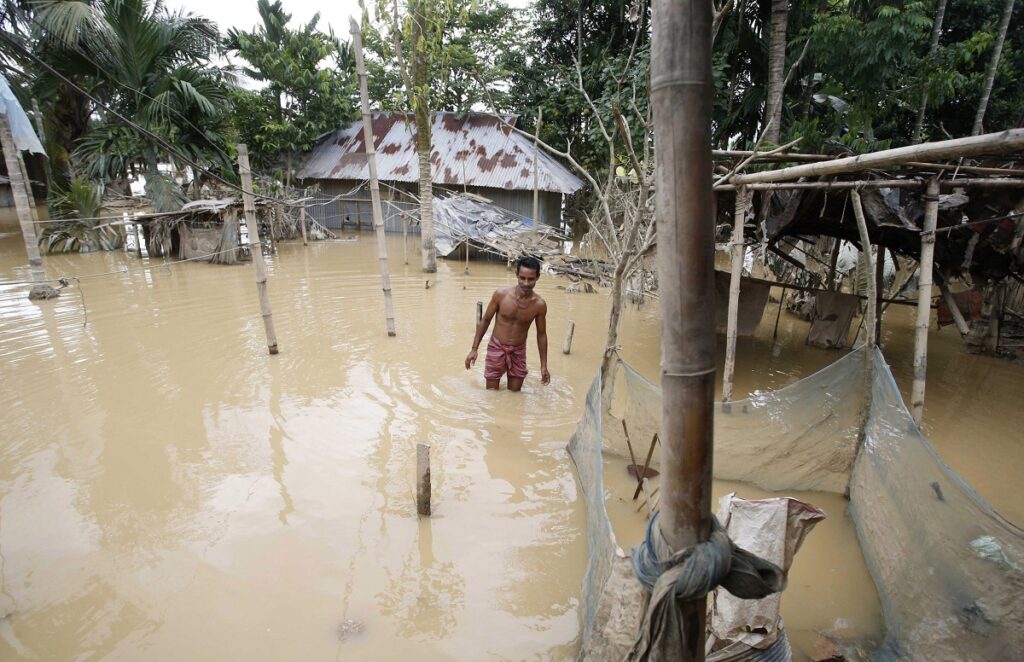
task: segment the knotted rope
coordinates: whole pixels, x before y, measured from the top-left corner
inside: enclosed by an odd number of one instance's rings
[[[711,525],[709,540],[676,552],[671,549],[657,524],[660,511],[649,520],[645,541],[632,550],[632,563],[637,578],[652,595],[638,637],[626,660],[633,662],[683,659],[683,652],[691,648],[685,640],[680,613],[681,603],[700,598],[720,586],[741,599],[759,599],[785,589],[786,579],[783,569],[735,545],[713,515]],[[698,645],[704,647],[703,639]]]

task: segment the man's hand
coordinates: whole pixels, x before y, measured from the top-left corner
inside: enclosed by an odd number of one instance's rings
[[[468,370],[474,365],[477,359],[478,353],[476,349],[470,351],[465,360],[465,368]]]
[[[551,377],[547,367],[541,367],[541,376],[542,384],[549,384]]]

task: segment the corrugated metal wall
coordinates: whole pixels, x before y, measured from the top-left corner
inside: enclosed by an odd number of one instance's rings
[[[368,187],[355,180],[318,180],[319,191],[307,205],[307,213],[319,223],[331,229],[356,229],[357,225],[365,229],[372,229],[372,207]],[[380,186],[386,232],[402,232],[403,214],[410,214],[418,221],[418,205],[406,193],[416,196],[419,187],[413,183],[395,182]],[[527,218],[532,217],[533,191],[507,190],[469,186],[466,191],[491,200],[495,205]],[[551,227],[561,228],[561,194],[541,191],[539,198],[541,222]],[[462,187],[434,186],[435,190],[463,191]],[[409,232],[418,233],[418,224],[409,228]]]

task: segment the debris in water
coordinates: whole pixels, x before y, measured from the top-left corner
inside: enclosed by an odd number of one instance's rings
[[[338,625],[336,631],[339,641],[345,642],[350,638],[361,633],[364,629],[365,625],[363,622],[352,619],[346,619]]]
[[[941,487],[938,482],[933,482],[930,484],[937,497],[940,501],[944,501],[944,497],[942,492]]]

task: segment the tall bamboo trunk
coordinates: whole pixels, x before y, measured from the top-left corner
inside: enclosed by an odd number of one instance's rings
[[[412,15],[412,81],[415,89],[409,91],[409,95],[414,111],[417,135],[417,152],[419,167],[419,195],[421,230],[421,248],[422,270],[427,273],[433,273],[437,271],[436,258],[435,237],[433,223],[433,204],[431,158],[431,114],[429,105],[430,79],[430,71],[428,55],[425,49],[426,29],[429,19],[428,12],[431,0],[417,0],[409,5]]]
[[[715,373],[714,318],[707,312],[714,309],[714,208],[710,124],[714,91],[711,67],[711,3],[704,0],[654,0],[650,87],[656,142],[656,219],[659,242],[658,262],[662,316],[662,490],[660,532],[670,546],[678,551],[708,539],[711,520],[712,427]],[[706,596],[680,605],[685,640],[691,647],[684,660],[704,660]]]
[[[928,56],[929,60],[933,57],[938,48],[944,17],[947,0],[938,0],[935,18],[933,24],[933,29]],[[923,135],[923,125],[928,103],[929,96],[927,89],[922,90],[920,103],[912,135],[912,142],[915,144],[920,143]]]
[[[923,225],[921,236],[920,265],[917,312],[915,324],[915,341],[913,367],[913,380],[910,407],[911,414],[915,422],[920,426],[923,416],[923,412],[927,367],[927,351],[928,333],[931,309],[932,279],[934,264],[935,232],[937,223],[939,187],[937,180],[933,179],[928,182],[924,198],[925,203]]]
[[[394,337],[396,333],[387,249],[384,231],[384,225],[376,162],[375,141],[372,124],[372,116],[370,110],[367,78],[363,56],[360,30],[357,22],[353,19],[350,24],[359,83],[364,136],[364,147],[367,158],[369,174],[369,185],[371,196],[373,223],[375,231],[378,259],[385,302],[386,324],[388,336]]]
[[[1007,32],[1015,0],[1006,0],[997,38],[986,76],[985,84],[979,104],[972,131],[972,136],[981,135],[983,126],[983,120],[991,93]]]

